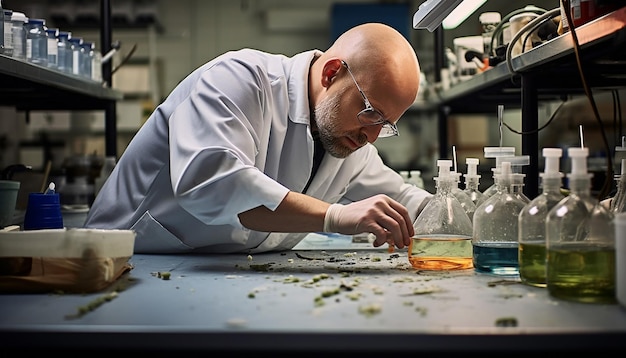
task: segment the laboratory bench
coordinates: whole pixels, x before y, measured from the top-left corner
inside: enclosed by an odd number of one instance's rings
[[[90,352],[171,354],[244,353],[266,353],[276,355],[291,355],[300,353],[373,355],[403,353],[481,353],[485,354],[559,352],[626,352],[626,309],[618,304],[588,304],[566,301],[551,297],[546,289],[522,284],[518,277],[500,277],[477,273],[472,270],[450,271],[419,271],[409,265],[406,249],[375,248],[368,242],[354,242],[350,236],[310,234],[292,250],[273,253],[158,255],[134,254],[129,260],[131,269],[105,289],[91,293],[0,293],[0,351],[13,352],[36,351],[78,353]]]

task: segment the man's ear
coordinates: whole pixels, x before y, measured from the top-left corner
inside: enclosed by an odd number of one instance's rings
[[[323,87],[327,88],[331,85],[337,74],[342,67],[341,59],[335,58],[334,59],[330,59],[325,62],[322,71],[322,76],[321,83]]]

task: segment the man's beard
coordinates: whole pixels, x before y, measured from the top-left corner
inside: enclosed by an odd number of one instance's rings
[[[327,97],[318,104],[315,109],[315,118],[320,139],[326,151],[335,158],[345,158],[350,155],[353,151],[352,149],[342,144],[341,140],[342,136],[338,136],[338,127],[340,119],[338,115],[339,111],[341,95],[336,95],[331,97]],[[364,145],[367,141],[366,135],[359,135],[358,139],[358,143]]]

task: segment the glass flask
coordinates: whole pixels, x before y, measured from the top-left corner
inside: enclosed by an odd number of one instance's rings
[[[479,158],[466,158],[467,172],[464,176],[465,180],[465,188],[463,189],[467,194],[475,205],[477,207],[488,198],[479,190],[480,179],[481,175],[477,174],[477,169],[479,162]]]
[[[549,211],[546,221],[547,257],[546,283],[550,295],[557,298],[584,303],[616,303],[616,268],[614,218],[613,212],[607,209],[595,198],[591,196],[591,175],[587,170],[588,148],[568,148],[568,154],[571,160],[571,172],[567,175],[571,193]]]
[[[472,222],[474,213],[476,209],[476,206],[469,196],[464,190],[459,187],[461,174],[456,172],[453,172],[450,174],[456,178],[456,185],[453,185],[452,193],[460,202],[463,209],[466,213]]]
[[[436,190],[435,194],[414,222],[415,234],[412,239],[408,251],[409,261],[414,268],[425,270],[459,270],[472,268],[472,247],[471,243],[472,223],[458,200],[452,193],[453,186],[458,186],[457,179],[450,171],[452,160],[438,160],[437,164],[439,168],[438,177],[433,178],[436,182]]]
[[[512,175],[510,162],[503,161],[501,164],[500,173],[495,176],[497,191],[476,209],[473,222],[473,266],[477,272],[491,274],[499,276],[515,276],[519,275],[518,264],[518,216],[526,203],[512,193]]]
[[[496,158],[496,164],[492,169],[494,181],[492,185],[482,192],[485,196],[489,197],[497,192],[497,186],[495,181],[495,177],[499,174],[503,156],[504,157],[513,157],[515,154],[515,147],[484,147],[484,158]]]
[[[560,191],[563,175],[559,170],[559,162],[562,155],[562,148],[544,148],[542,153],[545,159],[544,173],[540,173],[542,192],[525,206],[520,213],[518,223],[519,254],[518,258],[520,279],[525,284],[538,287],[546,287],[546,218],[549,210],[562,200],[563,196]]]

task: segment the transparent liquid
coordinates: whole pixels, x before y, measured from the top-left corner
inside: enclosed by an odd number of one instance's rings
[[[448,235],[421,235],[413,237],[408,250],[408,255],[409,261],[414,268],[425,270],[456,270],[469,269],[473,267],[472,260],[472,245],[470,236]]]
[[[546,249],[545,240],[531,242],[519,243],[519,253],[518,262],[520,279],[524,283],[532,286],[541,287],[546,287]]]
[[[473,245],[473,266],[477,272],[485,273],[502,276],[515,276],[519,275],[518,262],[518,243],[503,242],[505,243],[478,243]]]
[[[571,243],[548,248],[547,277],[547,286],[550,294],[555,297],[568,300],[586,303],[616,303],[616,289],[615,285],[616,279],[615,249],[607,245],[591,245],[587,243]]]

